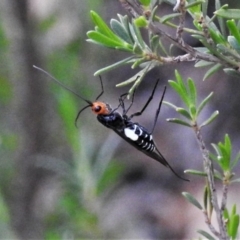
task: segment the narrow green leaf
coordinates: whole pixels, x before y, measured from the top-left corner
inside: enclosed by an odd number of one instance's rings
[[[195,12],[196,14],[196,12],[200,12],[201,6],[199,5],[205,2],[204,0],[197,0],[199,1],[195,1],[191,3],[186,5],[185,8],[187,9],[192,8],[196,6],[198,6],[198,8],[194,8]],[[200,11],[197,11],[198,10]]]
[[[203,60],[201,60],[197,62],[194,66],[195,67],[204,67],[209,66],[213,64],[214,63]]]
[[[171,107],[176,110],[178,109],[178,107],[171,103],[166,101],[163,101],[163,104],[165,104]]]
[[[222,8],[214,12],[215,15],[225,18],[238,19],[240,19],[240,9],[224,9]]]
[[[229,136],[227,133],[225,136],[225,147],[227,151],[229,156],[231,157],[232,147],[231,141]]]
[[[233,180],[232,179],[231,183],[240,183],[240,178],[238,178]]]
[[[184,102],[186,105],[187,107],[189,102],[188,100],[187,95],[187,94],[179,85],[178,83],[172,80],[170,80],[168,81],[170,86],[174,89],[179,96]]]
[[[237,51],[237,53],[240,53],[240,42],[238,42],[238,40],[233,36],[228,36],[227,41],[228,39],[228,42],[235,51]]]
[[[192,125],[180,119],[176,118],[170,118],[166,120],[169,122],[170,122],[182,125],[189,127],[192,127]]]
[[[240,33],[238,28],[236,24],[234,19],[230,19],[232,20],[227,20],[226,23],[228,27],[228,28],[230,31],[231,35],[233,35],[240,45]]]
[[[133,39],[138,43],[138,44],[142,49],[143,50],[145,49],[146,45],[142,37],[138,27],[134,24],[132,25],[129,26]]]
[[[204,101],[202,101],[197,109],[197,117],[199,115],[202,110],[209,101],[213,95],[213,92],[212,92],[204,99],[202,100]]]
[[[215,118],[219,115],[219,111],[215,110],[217,111],[213,111],[215,112],[206,120],[201,124],[200,128],[203,128],[201,127],[205,126],[209,124],[214,120],[215,120]]]
[[[205,231],[201,230],[196,231],[205,237],[210,240],[217,240],[215,238],[210,235],[210,234]]]
[[[101,74],[114,69],[127,63],[128,63],[128,61],[134,58],[134,56],[130,56],[130,57],[124,59],[113,64],[108,66],[101,69],[100,69],[94,73],[94,76],[97,76]]]
[[[224,38],[224,36],[218,31],[212,30],[214,29],[209,28],[209,32],[211,37],[215,43],[216,44],[226,44],[227,42]]]
[[[202,3],[202,13],[204,18],[206,18],[208,7],[208,0],[204,0],[206,1]]]
[[[207,174],[204,172],[196,170],[190,169],[188,169],[183,172],[185,173],[195,175],[206,177],[207,177]],[[222,180],[222,177],[220,173],[216,170],[214,170],[214,177],[220,180]]]
[[[195,122],[196,119],[196,109],[195,105],[191,104],[189,108],[189,110],[191,117]]]
[[[214,170],[214,177],[220,180],[223,180],[223,178],[220,172],[215,169]]]
[[[220,151],[219,150],[218,145],[217,145],[213,143],[211,144],[213,148],[218,156],[220,155]]]
[[[182,15],[181,13],[174,13],[172,14],[164,15],[164,16],[160,18],[160,22],[164,24],[166,22],[176,17],[178,17]]]
[[[225,208],[223,212],[224,219],[228,220],[229,218],[229,214],[227,208]]]
[[[232,208],[231,214],[230,215],[232,216],[236,214],[236,204],[234,204]]]
[[[233,238],[231,239],[236,239],[238,233],[239,221],[239,215],[237,214],[238,215],[234,215],[234,216],[231,220],[230,234],[231,232],[230,236]]]
[[[204,189],[204,197],[203,195],[204,209],[207,210],[208,209],[208,205],[209,193],[208,195],[209,191],[208,185],[206,185]]]
[[[131,67],[133,69],[137,68],[137,67],[146,61],[145,57],[141,58],[140,58],[133,63]]]
[[[179,107],[175,110],[182,115],[190,120],[192,120],[192,118],[188,111],[185,109],[183,108],[179,108]]]
[[[132,54],[133,50],[132,47],[127,46],[129,47],[121,46],[116,46],[115,49],[118,50],[122,51],[131,52]]]
[[[139,0],[141,4],[145,6],[149,6],[149,5],[151,1],[152,0]]]
[[[133,43],[132,39],[129,35],[125,28],[122,26],[120,22],[119,22],[115,19],[111,19],[110,23],[111,27],[115,34],[119,36],[122,39],[128,43],[132,45]]]
[[[222,54],[226,56],[224,57],[230,57],[236,59],[240,61],[240,56],[238,52],[237,53],[237,49],[234,49],[228,46],[226,46],[222,44],[217,44],[217,50]],[[240,48],[239,49],[240,51]]]
[[[182,194],[188,201],[201,210],[203,210],[202,206],[201,205],[196,199],[194,196],[187,192],[182,192]]]
[[[163,53],[167,56],[169,56],[168,52],[165,47],[160,38],[159,41],[159,46]]]
[[[127,80],[116,85],[116,87],[120,87],[125,86],[133,82],[134,82],[140,78],[141,78],[154,67],[154,64],[148,63],[148,65],[133,76]]]
[[[177,82],[181,89],[181,90],[184,94],[186,97],[188,94],[187,89],[183,81],[182,77],[176,69],[175,71],[175,75]]]
[[[218,63],[216,64],[208,70],[205,74],[203,78],[203,82],[205,80],[219,70],[222,66],[220,63]]]
[[[234,77],[239,79],[240,75],[240,72],[231,68],[224,68],[223,71],[228,75],[232,77]]]
[[[116,41],[119,41],[118,37],[114,34],[104,21],[96,12],[92,11],[90,11],[91,17],[95,25],[98,26],[102,33],[105,33],[105,35],[112,39]]]
[[[139,75],[138,73],[136,74],[127,80],[122,82],[118,84],[116,84],[116,87],[122,87],[127,85],[131,83],[136,81],[141,75],[141,72]]]
[[[209,52],[207,48],[205,47],[195,47],[194,49],[202,53],[208,53]]]
[[[158,35],[154,35],[150,40],[150,47],[153,53],[157,53],[157,50],[159,46],[159,36]]]
[[[205,39],[205,37],[201,35],[194,34],[190,35],[194,38],[198,39],[200,41],[204,41]]]
[[[133,49],[133,53],[137,55],[143,55],[143,50],[137,42],[135,42],[134,45]]]
[[[185,173],[199,176],[204,176],[205,177],[208,175],[204,172],[192,169],[188,169],[183,172]]]
[[[197,94],[196,87],[194,82],[190,77],[187,82],[188,84],[189,94],[192,104],[195,105],[196,103],[197,98]]]
[[[131,38],[131,42],[134,42],[134,40],[131,35],[131,32],[129,26],[130,25],[129,20],[127,15],[123,16],[121,14],[117,14],[118,17],[122,25],[127,33],[127,35]]]
[[[231,166],[231,170],[234,168],[239,161],[240,159],[240,153],[239,151],[235,158],[232,162]]]
[[[225,38],[226,34],[227,36],[226,31],[225,22],[223,18],[221,17],[217,17],[221,32]],[[221,8],[221,4],[220,0],[215,0],[215,9],[218,10]]]
[[[88,37],[94,41],[100,44],[111,48],[115,48],[117,46],[123,46],[121,42],[114,41],[114,40],[98,32],[94,31],[88,31],[87,34]]]
[[[134,92],[135,90],[139,85],[143,79],[145,75],[143,75],[137,79],[129,90],[128,94],[129,92],[129,96],[131,96]]]
[[[220,34],[220,31],[218,27],[215,23],[216,22],[212,21],[212,19],[208,16],[206,16],[206,22],[208,23],[208,27],[212,30],[216,32],[219,32]]]

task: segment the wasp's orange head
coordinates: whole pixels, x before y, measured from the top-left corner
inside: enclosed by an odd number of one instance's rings
[[[105,103],[101,102],[96,102],[92,103],[92,104],[91,108],[93,112],[94,113],[98,115],[100,114],[102,115],[106,115],[110,113],[111,111],[111,109],[109,105]]]

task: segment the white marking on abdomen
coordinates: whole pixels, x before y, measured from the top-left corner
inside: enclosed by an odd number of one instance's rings
[[[139,137],[135,132],[136,128],[136,125],[134,125],[134,129],[125,128],[124,131],[125,136],[128,138],[129,138],[133,141],[137,141]]]

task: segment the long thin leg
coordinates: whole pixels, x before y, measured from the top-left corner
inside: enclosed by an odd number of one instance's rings
[[[119,107],[118,105],[117,110],[121,105],[123,112],[123,116],[127,116],[127,112],[129,111],[132,106],[134,101],[135,93],[136,90],[135,89],[132,95],[131,102],[127,109],[125,109],[125,102],[124,102],[126,98],[126,96],[130,93],[125,93],[120,96],[119,99]]]
[[[133,91],[131,102],[127,109],[124,109],[125,107],[123,109],[124,111],[123,110],[123,115],[125,115],[125,117],[132,106],[134,101],[135,93],[136,90],[134,90],[134,93]],[[125,99],[127,98],[125,97],[126,98],[122,99],[123,107],[124,105],[124,101]],[[125,94],[122,95],[128,96],[127,95],[129,94],[127,93]]]
[[[156,125],[157,121],[160,111],[163,100],[166,90],[166,86],[165,85],[164,89],[160,102],[158,108],[156,112],[154,123],[151,131],[150,134],[152,134]]]
[[[123,96],[124,97],[129,93],[126,93],[122,94],[119,98],[119,105],[110,112],[112,113],[119,109],[120,107],[121,106],[123,110],[123,113],[125,111],[125,107],[124,103],[125,97],[123,100]]]
[[[157,80],[151,95],[148,100],[144,106],[141,111],[135,113],[130,116],[129,119],[132,119],[133,117],[142,115],[142,114],[149,104],[153,98],[156,88],[160,79]]]

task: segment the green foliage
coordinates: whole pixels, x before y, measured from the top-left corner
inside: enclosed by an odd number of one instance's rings
[[[231,179],[234,175],[232,172],[233,169],[239,161],[240,159],[240,151],[235,158],[236,159],[232,159],[231,154],[232,156],[232,146],[230,138],[226,133],[225,137],[224,142],[220,142],[217,144],[212,144],[213,147],[215,151],[215,154],[212,154],[210,155],[213,160],[217,163],[223,172],[224,173],[225,181],[230,181]]]
[[[95,76],[107,71],[112,70],[124,64],[132,64],[132,68],[136,68],[141,65],[143,69],[139,71],[136,75],[116,86],[123,86],[128,84],[133,83],[133,86],[130,91],[131,92],[139,85],[146,73],[152,69],[156,65],[153,61],[149,61],[154,55],[157,59],[156,51],[157,53],[159,38],[150,35],[149,44],[145,42],[139,29],[139,28],[147,26],[147,21],[145,17],[141,16],[130,23],[130,22],[127,16],[118,15],[119,20],[111,19],[110,24],[111,30],[99,15],[91,10],[91,14],[94,24],[95,22],[95,30],[87,32],[88,39],[87,41],[95,43],[111,48],[119,50],[127,51],[133,55],[120,61],[99,70],[94,74]]]
[[[240,10],[238,9],[228,9],[226,4],[225,6],[218,10],[213,13],[216,15],[224,18],[239,19],[240,19]]]
[[[127,31],[131,31],[127,28],[125,28],[124,24],[120,24],[122,23],[116,21],[116,20],[112,22],[113,27],[115,30],[116,34],[112,31],[98,14],[93,11],[91,11],[91,16],[93,21],[96,26],[94,31],[89,31],[87,32],[87,36],[89,37],[88,41],[90,41],[94,43],[97,43],[104,46],[112,48],[119,49],[127,51],[132,51],[133,47],[133,46],[130,42],[131,40],[129,36],[129,32]]]
[[[140,3],[145,6],[149,6],[151,2],[151,0],[140,0]]]
[[[237,214],[236,209],[236,204],[234,204],[230,213],[226,208],[224,211],[224,218],[227,224],[227,229],[228,233],[232,240],[233,239],[238,239],[238,235],[239,219],[239,214]]]
[[[156,1],[146,1],[140,1],[142,9],[147,9],[147,15],[143,10],[142,15],[134,17],[131,23],[127,16],[118,15],[119,20],[113,19],[110,20],[111,30],[101,17],[96,13],[91,10],[91,16],[95,25],[95,30],[87,33],[88,37],[88,41],[121,51],[127,51],[130,56],[118,62],[105,67],[95,72],[95,76],[103,72],[112,70],[125,64],[132,64],[132,68],[140,67],[142,69],[137,74],[140,78],[139,82],[131,87],[131,92],[140,84],[143,75],[154,67],[165,63],[171,61],[168,57],[171,55],[171,47],[167,50],[163,46],[161,37],[157,36],[151,32],[148,35],[148,39],[142,35],[144,31],[149,31],[149,25],[153,22],[159,22],[171,28],[178,28],[174,21],[176,17],[181,17],[182,13],[173,13],[162,16],[156,14],[157,7],[155,5]],[[220,0],[215,0],[216,11],[212,14],[215,16],[211,19],[206,15],[206,10],[208,6],[208,2],[200,0],[198,1],[189,1],[185,4],[184,11],[188,12],[192,18],[195,29],[183,28],[183,31],[191,35],[191,37],[196,38],[203,44],[205,51],[203,58],[196,59],[204,62],[205,64],[196,63],[196,67],[204,67],[213,64],[209,70],[205,74],[203,78],[205,80],[218,71],[223,67],[224,72],[232,76],[239,77],[240,73],[236,69],[239,65],[240,57],[239,53],[240,45],[240,35],[238,25],[235,21],[240,18],[239,9],[229,9],[227,4],[222,6]],[[134,82],[132,77],[117,86],[122,86]],[[216,59],[207,57],[208,52],[217,57],[218,61]],[[176,2],[174,1],[164,1],[172,5]],[[200,48],[195,48],[195,51],[201,53]],[[217,18],[219,26],[213,21]],[[178,6],[176,5],[173,10],[177,10]],[[226,21],[225,18],[232,18]],[[139,28],[144,28],[140,32]],[[231,34],[227,35],[227,31]],[[185,44],[181,47],[185,48]]]
[[[205,238],[211,240],[215,240],[215,238],[210,235],[210,234],[203,230],[198,230],[197,232],[204,236]]]
[[[171,118],[166,121],[177,123],[186,126],[190,127],[194,127],[196,124],[199,115],[203,109],[210,100],[213,94],[214,93],[210,93],[205,99],[204,98],[198,106],[197,101],[197,90],[194,82],[190,77],[185,84],[180,74],[176,71],[175,70],[175,74],[176,80],[169,80],[170,85],[179,96],[183,102],[185,104],[186,108],[179,107],[169,102],[165,101],[163,102],[172,108],[183,117],[187,120],[183,120],[178,118]],[[204,126],[209,125],[217,116],[219,114],[218,111],[214,111],[210,117],[200,124],[200,129]]]
[[[201,205],[196,199],[194,196],[187,192],[183,192],[182,195],[192,204],[196,207],[200,209],[201,211],[203,209]]]

